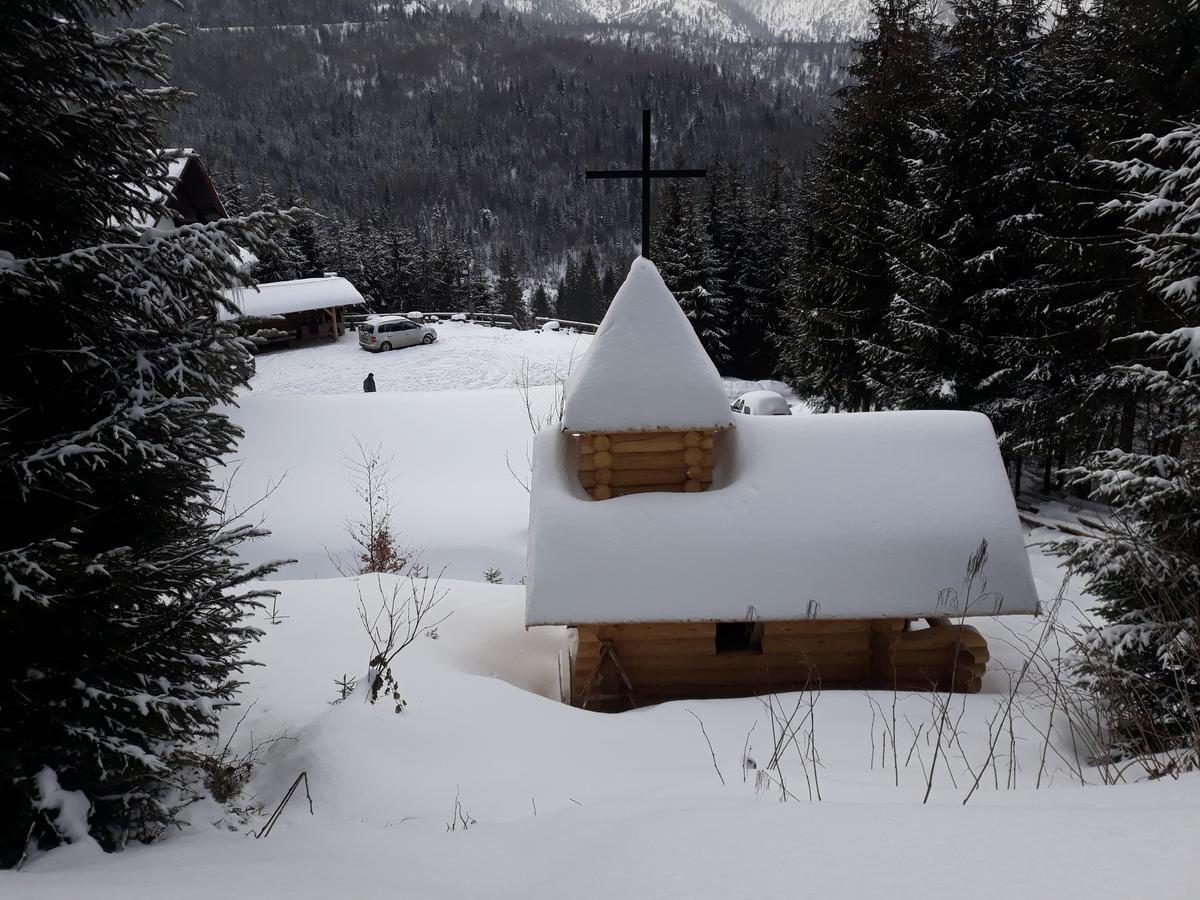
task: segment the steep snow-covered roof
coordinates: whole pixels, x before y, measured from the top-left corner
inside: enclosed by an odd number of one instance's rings
[[[616,295],[585,356],[566,381],[563,430],[581,432],[657,429],[705,429],[729,426],[733,421],[722,381],[689,322],[651,261],[638,257]]]
[[[325,308],[359,304],[365,300],[349,281],[342,277],[330,276],[259,284],[255,287],[239,288],[225,292],[241,312],[237,314],[222,313],[222,318],[265,317]]]
[[[956,616],[1034,613],[1037,597],[1016,509],[991,425],[983,414],[931,411],[739,418],[737,428],[718,435],[718,463],[710,491],[695,494],[647,493],[594,502],[583,491],[575,471],[579,455],[572,438],[553,429],[539,434],[535,444],[529,542],[526,621],[528,625],[694,620],[745,620],[750,606],[761,619]],[[988,544],[988,563],[968,594],[964,586],[969,559],[985,539]]]

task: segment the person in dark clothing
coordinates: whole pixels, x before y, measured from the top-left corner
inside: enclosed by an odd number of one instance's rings
[[[363,391],[369,393],[376,392],[376,385],[375,385],[373,373],[369,373],[363,383]]]

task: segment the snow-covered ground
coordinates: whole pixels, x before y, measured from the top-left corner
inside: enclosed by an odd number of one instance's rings
[[[323,341],[265,352],[256,358],[256,373],[252,383],[256,393],[301,395],[324,394],[338,395],[359,392],[367,372],[373,372],[379,393],[516,388],[526,381],[532,385],[552,384],[566,377],[573,361],[586,351],[592,336],[565,332],[514,331],[475,324],[444,321],[434,325],[440,339],[434,344],[376,353],[359,349],[356,332],[348,332],[336,341]]]
[[[246,716],[231,746],[239,751],[271,737],[248,791],[269,815],[300,772],[307,772],[314,813],[300,790],[268,837],[254,840],[266,816],[241,819],[207,801],[188,808],[192,826],[156,845],[107,856],[80,844],[32,860],[21,873],[0,872],[0,898],[242,897],[581,898],[926,898],[968,894],[977,899],[1195,897],[1192,855],[1200,816],[1200,777],[1105,787],[1060,713],[1053,715],[1033,680],[1024,681],[1010,706],[1009,686],[1042,622],[1027,616],[982,621],[994,655],[980,695],[951,697],[951,717],[941,721],[929,695],[837,691],[775,698],[677,702],[614,716],[580,711],[558,702],[565,629],[523,627],[523,587],[481,583],[482,569],[495,565],[511,583],[522,575],[528,498],[519,482],[531,433],[520,392],[510,387],[528,357],[536,410],[554,405],[553,372],[571,351],[575,338],[442,325],[440,344],[368,357],[348,341],[268,354],[236,416],[247,432],[233,489],[234,504],[245,506],[281,476],[279,488],[256,510],[275,534],[248,551],[252,559],[294,555],[303,561],[282,573],[277,625],[267,622],[237,708],[224,712],[224,737]],[[364,674],[370,649],[355,609],[360,599],[373,611],[390,578],[332,579],[328,552],[347,550],[343,522],[356,508],[340,462],[357,439],[395,457],[397,526],[407,541],[424,547],[426,565],[458,578],[441,582],[447,619],[400,654],[393,668],[407,707],[402,714],[355,696],[335,705],[335,679]],[[1042,502],[1027,523],[1035,580],[1043,600],[1054,598],[1063,577],[1056,563],[1033,546],[1080,522],[1080,512]],[[796,741],[784,742],[779,767],[769,766],[785,718],[798,707]],[[375,371],[380,394],[360,393],[365,371]],[[954,725],[935,762],[936,732],[949,721]],[[1084,601],[1072,587],[1067,614]],[[896,752],[885,734],[895,721]]]
[[[527,384],[536,416],[552,410],[560,383],[592,340],[589,335],[513,331],[472,324],[442,322],[437,343],[376,354],[359,350],[355,336],[260,354],[251,388],[232,415],[247,434],[223,479],[231,482],[233,506],[263,516],[272,536],[245,548],[244,557],[257,563],[272,559],[296,559],[279,574],[284,578],[330,577],[339,573],[334,559],[347,557],[350,547],[345,522],[361,513],[344,463],[358,454],[357,442],[392,460],[396,530],[403,544],[421,549],[425,565],[450,577],[479,581],[485,568],[498,568],[510,582],[524,576],[528,495],[520,480],[527,480],[532,431],[521,385]],[[794,400],[784,383],[724,379],[730,399],[748,390],[774,389]],[[360,382],[373,371],[379,392],[363,395]]]
[[[192,827],[157,846],[132,848],[113,858],[79,845],[51,853],[17,873],[0,873],[0,896],[51,898],[375,897],[450,898],[756,898],[944,897],[1179,898],[1195,896],[1191,859],[1200,807],[1200,778],[1113,787],[1079,786],[1067,733],[1029,696],[989,767],[988,722],[1006,704],[1007,671],[1021,665],[1014,640],[1038,625],[1029,619],[985,625],[996,656],[982,694],[952,699],[959,740],[938,762],[928,805],[922,805],[938,719],[926,694],[897,695],[898,761],[894,766],[882,726],[891,716],[892,694],[848,691],[778,697],[775,714],[808,716],[820,766],[792,744],[779,767],[791,799],[782,803],[779,784],[760,785],[780,727],[761,700],[682,701],[615,716],[585,712],[557,703],[558,654],[566,644],[562,628],[523,629],[521,587],[452,582],[441,606],[453,616],[401,654],[393,670],[409,706],[401,715],[356,696],[334,706],[335,679],[362,671],[368,647],[355,613],[359,587],[370,608],[392,582],[367,578],[281,582],[280,624],[268,624],[242,695],[251,708],[235,746],[287,734],[266,753],[251,787],[255,802],[272,812],[300,771],[308,774],[314,813],[301,792],[290,801],[273,833],[259,841],[249,834],[265,817],[244,824],[209,802],[191,809]],[[980,790],[963,806],[975,773],[983,773]],[[227,712],[227,731],[244,710]]]

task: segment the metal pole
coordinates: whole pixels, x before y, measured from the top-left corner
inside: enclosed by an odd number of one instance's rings
[[[650,178],[651,156],[651,109],[643,109],[642,114],[643,142],[642,151],[642,211],[641,254],[644,258],[650,259]]]

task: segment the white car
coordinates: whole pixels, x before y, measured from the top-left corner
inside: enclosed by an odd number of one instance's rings
[[[765,390],[758,390],[745,393],[738,397],[730,407],[735,412],[751,415],[791,415],[792,411],[785,398],[775,391]]]
[[[430,344],[437,340],[437,334],[434,328],[411,320],[403,315],[372,317],[358,326],[358,336],[360,349],[376,352],[423,344]]]

